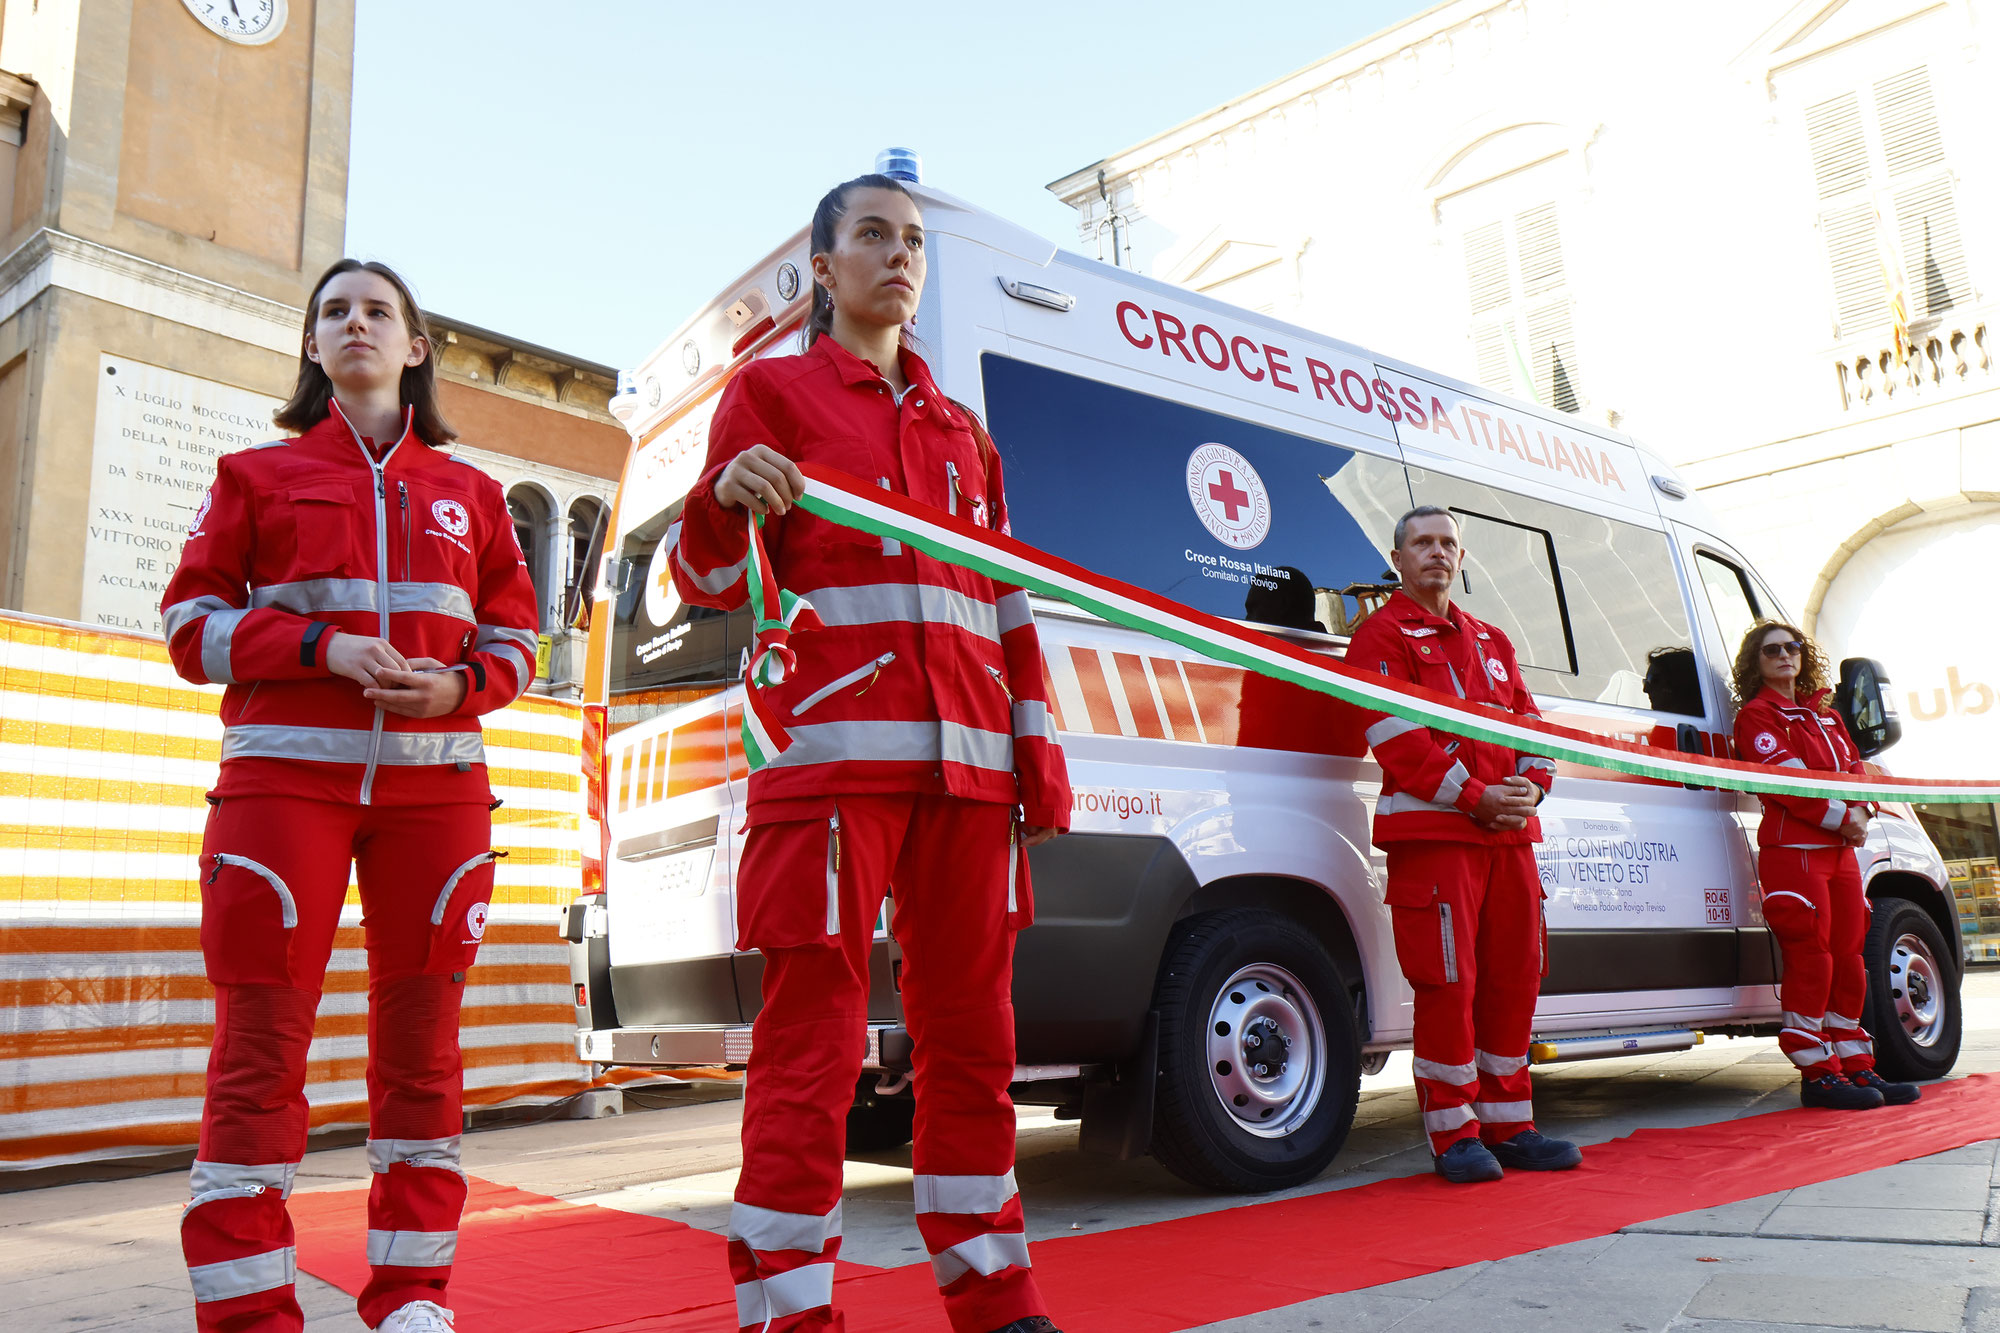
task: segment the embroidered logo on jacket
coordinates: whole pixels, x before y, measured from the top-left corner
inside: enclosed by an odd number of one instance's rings
[[[435,502],[432,507],[434,517],[438,524],[450,535],[456,537],[463,537],[469,531],[469,514],[463,505],[456,500],[442,499]]]
[[[485,902],[476,902],[468,909],[466,917],[466,929],[470,938],[464,943],[476,943],[482,940],[487,925],[489,904]]]
[[[203,535],[201,530],[203,522],[211,510],[213,495],[212,489],[204,497],[192,521],[188,536],[191,538]]]
[[[1773,733],[1763,732],[1756,735],[1753,740],[1753,746],[1759,754],[1769,755],[1775,752],[1780,744]]]
[[[1496,681],[1505,682],[1510,678],[1505,664],[1498,660],[1490,659],[1486,663],[1487,670]]]

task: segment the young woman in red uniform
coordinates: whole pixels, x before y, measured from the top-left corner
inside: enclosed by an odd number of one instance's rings
[[[904,955],[900,994],[914,1045],[916,1215],[952,1327],[960,1333],[1053,1333],[1030,1268],[1014,1174],[1015,1120],[1006,1089],[1015,1063],[1011,979],[1014,932],[1032,917],[1024,850],[1068,826],[1070,791],[1045,700],[1041,656],[1025,593],[793,507],[805,487],[797,463],[820,463],[992,529],[1006,528],[999,458],[976,419],[943,395],[903,333],[916,313],[926,274],[922,216],[899,181],[870,175],[836,187],[818,204],[812,227],[813,304],[804,355],[753,361],[729,385],[712,424],[705,473],[685,502],[674,560],[675,584],[688,602],[730,609],[745,604],[750,515],[756,515],[778,584],[810,600],[823,626],[793,637],[797,666],[761,700],[787,727],[790,745],[749,777],[749,831],[738,881],[739,946],[764,952],[763,1007],[755,1021],[745,1094],[743,1166],[729,1233],[740,1325],[749,1330],[843,1329],[831,1289],[839,1243],[844,1124],[861,1074],[871,939],[886,890],[894,882],[893,930]]]
[[[1781,1048],[1801,1072],[1803,1104],[1845,1110],[1915,1102],[1921,1094],[1914,1085],[1887,1082],[1875,1072],[1872,1039],[1860,1024],[1867,991],[1862,949],[1871,913],[1853,850],[1865,844],[1873,804],[1762,793],[1758,869],[1765,919],[1780,944],[1783,959]],[[1792,625],[1764,620],[1747,632],[1735,660],[1734,686],[1739,705],[1734,734],[1738,757],[1779,767],[1864,774],[1863,764],[1841,721],[1829,707],[1828,666],[1818,647]]]
[[[443,1305],[466,1187],[459,1161],[461,1078],[458,1009],[491,902],[490,793],[477,715],[511,703],[533,679],[538,607],[498,484],[442,451],[455,436],[439,412],[426,324],[405,283],[385,266],[342,259],[321,278],[308,303],[297,391],[273,419],[299,435],[222,457],[162,603],[170,655],[184,679],[224,685],[222,761],[200,854],[203,956],[217,1000],[200,1143],[180,1232],[204,1333],[272,1333],[303,1328],[286,1200],[306,1144],[306,1056],[352,864],[359,880],[369,969],[366,1072],[372,1181],[366,1247],[373,1274],[358,1300],[362,1320],[389,1333],[449,1333],[451,1314]]]

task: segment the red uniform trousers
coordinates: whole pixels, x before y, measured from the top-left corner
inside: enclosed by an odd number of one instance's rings
[[[371,1327],[409,1300],[444,1300],[466,1188],[459,1162],[461,1078],[458,1019],[464,979],[483,933],[493,880],[489,808],[483,804],[373,808],[284,796],[226,797],[211,812],[203,843],[201,941],[208,976],[216,989],[216,1023],[199,1146],[180,1234],[195,1293],[197,1326],[206,1333],[291,1333],[305,1322],[294,1292],[293,1233],[285,1202],[305,1147],[309,1118],[305,1084],[315,1016],[353,861],[357,863],[369,967],[366,1077],[369,1105],[368,1157],[374,1173],[368,1209],[367,1251],[374,1275],[358,1299],[359,1314]],[[312,1058],[352,1065],[339,1049],[353,1040],[336,1036]]]
[[[914,1047],[916,1217],[954,1330],[982,1333],[1046,1311],[1033,1280],[1013,1173],[1017,1121],[1007,1089],[1015,1063],[1011,985],[1014,931],[1030,917],[1025,856],[1012,844],[1012,808],[942,795],[843,795],[830,817],[759,824],[751,828],[741,863],[740,946],[764,951],[763,1007],[755,1021],[745,1092],[742,1171],[731,1216],[729,1253],[743,1329],[844,1329],[843,1315],[832,1307],[834,1261],[839,1249],[845,1127],[864,1057],[869,953],[886,889],[894,883],[893,932],[903,951],[901,1000]]]
[[[1871,913],[1853,851],[1845,846],[1814,848],[1772,846],[1759,848],[1758,873],[1766,922],[1781,946],[1783,969],[1780,991],[1784,1026],[1779,1035],[1780,1046],[1806,1079],[1844,1071],[1860,1072],[1874,1068],[1873,1040],[1859,1022],[1866,1000],[1866,975],[1862,952]]]
[[[1528,1049],[1544,961],[1543,892],[1531,845],[1400,841],[1387,845],[1389,902],[1399,963],[1414,992],[1414,1074],[1425,1127],[1434,1153],[1441,1154],[1458,1139],[1478,1136],[1492,1144],[1534,1127]]]

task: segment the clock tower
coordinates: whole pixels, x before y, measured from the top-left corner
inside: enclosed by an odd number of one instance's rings
[[[343,251],[355,0],[0,0],[0,500],[12,521],[0,554],[0,607],[156,634],[158,598],[221,453],[276,436],[269,412],[289,394],[296,372],[302,306],[315,279]]]

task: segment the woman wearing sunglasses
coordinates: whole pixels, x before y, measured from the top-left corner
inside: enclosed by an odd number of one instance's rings
[[[1781,1048],[1802,1074],[1802,1104],[1835,1109],[1863,1109],[1914,1102],[1920,1095],[1915,1085],[1887,1082],[1874,1071],[1873,1042],[1860,1023],[1867,992],[1862,950],[1870,912],[1853,850],[1865,844],[1872,803],[1760,793],[1764,811],[1758,834],[1758,874],[1767,924],[1780,943],[1783,959]],[[1779,767],[1863,774],[1861,759],[1842,723],[1829,707],[1828,664],[1818,648],[1795,626],[1762,620],[1746,634],[1735,660],[1733,682],[1739,709],[1734,727],[1738,757]]]

